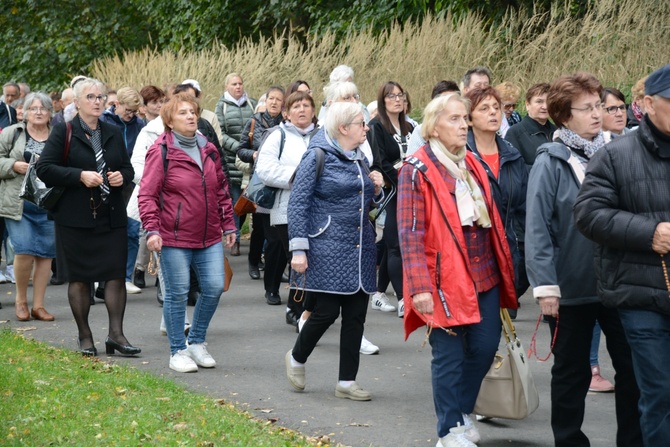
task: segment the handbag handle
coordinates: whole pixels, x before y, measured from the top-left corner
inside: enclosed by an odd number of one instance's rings
[[[516,340],[517,338],[515,327],[509,314],[508,309],[504,308],[500,308],[500,316],[502,324],[502,331],[507,343],[513,340]]]

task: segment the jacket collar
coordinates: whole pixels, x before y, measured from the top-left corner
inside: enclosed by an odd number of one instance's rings
[[[639,124],[639,129],[640,139],[644,147],[651,152],[655,154],[661,158],[670,158],[670,153],[659,146],[647,121],[649,119],[646,114]]]
[[[495,136],[501,162],[500,167],[503,163],[515,160],[521,157],[521,154],[508,142],[497,134]],[[481,160],[481,155],[476,146],[473,129],[469,127],[467,139],[467,147],[477,158]]]
[[[71,120],[72,126],[73,131],[72,132],[73,137],[76,137],[83,141],[90,147],[92,146],[83,129],[80,123],[80,119],[78,115],[74,115],[76,116]],[[101,142],[104,149],[105,147],[105,143],[112,137],[114,125],[106,123],[98,118],[98,125],[101,130]]]

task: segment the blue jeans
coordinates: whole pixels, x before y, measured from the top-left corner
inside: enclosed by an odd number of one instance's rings
[[[229,184],[233,208],[242,193],[241,185],[230,182],[232,183]],[[236,240],[239,241],[240,239],[240,216],[233,212],[233,216],[236,228],[237,229],[236,234]]]
[[[140,222],[129,217],[127,220],[128,250],[126,268],[126,282],[132,282],[132,278],[137,257],[139,249],[139,242]]]
[[[668,373],[670,369],[670,317],[653,311],[633,309],[619,309],[620,316],[631,351],[636,379],[640,392],[639,409],[641,414],[640,423],[645,446],[653,446],[670,445],[670,377]]]
[[[195,307],[188,339],[189,344],[197,344],[204,343],[208,327],[218,305],[224,286],[224,261],[223,246],[220,242],[209,247],[201,249],[193,249],[169,247],[163,247],[161,257],[162,278],[165,290],[163,312],[172,356],[178,351],[186,348],[186,339],[184,333],[184,321],[186,309],[187,297],[190,285],[190,266],[194,269],[201,289],[201,293]]]
[[[601,329],[600,324],[596,320],[593,331],[593,337],[591,342],[590,355],[590,365],[592,366],[599,365],[599,348],[601,336]]]
[[[450,328],[457,336],[451,335],[441,328],[434,328],[430,334],[429,341],[431,345],[433,358],[431,365],[434,403],[438,420],[437,425],[438,437],[444,437],[449,433],[449,429],[463,423],[462,414],[472,413],[483,380],[491,365],[499,344],[501,333],[501,323],[499,313],[499,290],[497,286],[490,290],[479,294],[480,323]]]

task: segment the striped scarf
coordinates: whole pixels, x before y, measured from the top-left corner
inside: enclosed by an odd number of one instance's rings
[[[110,191],[107,176],[106,174],[107,170],[101,139],[101,130],[99,124],[95,130],[91,129],[79,116],[80,123],[84,131],[89,138],[95,153],[95,156],[97,168],[97,172],[102,176],[103,182],[99,185],[102,202],[107,204]]]

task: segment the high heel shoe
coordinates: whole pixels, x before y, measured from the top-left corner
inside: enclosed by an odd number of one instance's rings
[[[115,350],[121,354],[130,356],[139,354],[142,350],[129,344],[127,345],[122,345],[113,340],[108,336],[105,341],[106,351],[106,355],[113,355]]]
[[[93,346],[89,348],[82,348],[81,345],[81,340],[77,338],[79,351],[83,356],[97,356],[97,349]]]

